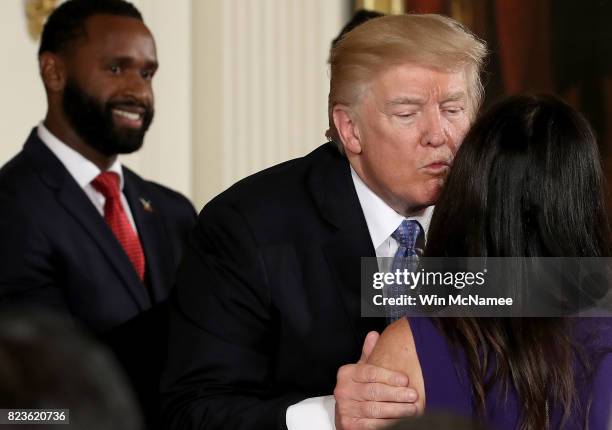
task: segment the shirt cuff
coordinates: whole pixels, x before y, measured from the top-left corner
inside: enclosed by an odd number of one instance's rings
[[[330,395],[311,398],[306,399],[289,407],[286,413],[286,422],[288,430],[310,430],[314,428],[318,430],[335,430],[335,397]]]

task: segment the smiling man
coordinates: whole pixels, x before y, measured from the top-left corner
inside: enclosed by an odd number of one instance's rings
[[[71,315],[94,333],[106,333],[164,302],[172,286],[186,235],[195,223],[195,213],[188,199],[173,191],[145,180],[121,165],[117,156],[139,150],[154,114],[153,79],[158,66],[154,39],[137,9],[122,0],[68,0],[55,10],[44,27],[39,50],[39,66],[47,97],[48,108],[45,120],[32,130],[21,152],[0,169],[0,303],[5,306],[34,305],[50,307]],[[145,351],[165,334],[158,331],[162,320],[155,319],[155,325],[140,323],[138,334],[123,340]],[[162,358],[155,350],[140,365],[141,369],[154,362],[160,367]]]
[[[109,337],[142,395],[156,394],[159,375],[165,356],[165,331],[164,303],[173,285],[185,238],[195,222],[195,213],[189,201],[180,194],[141,178],[119,162],[118,155],[138,151],[154,115],[153,79],[158,66],[154,39],[137,9],[122,0],[68,0],[55,10],[44,27],[39,50],[39,66],[47,97],[48,106],[46,118],[32,130],[21,152],[0,169],[0,302],[3,306],[34,305],[49,307],[72,316],[92,331]]]
[[[485,53],[484,45],[455,21],[436,15],[406,15],[375,18],[351,30],[332,48],[330,93],[328,109],[331,141],[302,158],[292,160],[249,177],[218,196],[204,208],[189,241],[171,305],[169,361],[162,383],[166,424],[171,430],[220,429],[327,429],[334,421],[338,429],[380,428],[396,418],[417,413],[418,400],[407,376],[365,363],[378,337],[369,331],[385,328],[385,318],[362,318],[360,290],[361,257],[393,256],[406,246],[396,232],[410,225],[411,251],[427,229],[431,213],[459,145],[478,109],[482,91],[479,74]]]

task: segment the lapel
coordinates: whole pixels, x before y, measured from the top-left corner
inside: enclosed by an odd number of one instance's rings
[[[38,137],[36,127],[30,135],[23,149],[33,162],[36,170],[47,185],[55,191],[58,201],[66,210],[83,228],[100,249],[108,262],[115,270],[141,310],[150,307],[150,301],[145,287],[140,280],[125,252],[102,217],[86,195],[62,164]]]
[[[171,258],[163,258],[162,251],[165,247],[165,229],[158,212],[159,208],[155,204],[151,197],[145,182],[130,170],[123,166],[124,178],[124,192],[132,213],[138,232],[139,237],[145,254],[146,270],[150,284],[154,303],[160,302],[168,296],[167,280],[163,278],[163,273],[172,273],[172,267],[166,267],[171,264]]]
[[[382,330],[385,325],[384,318],[361,318],[361,257],[376,257],[364,216],[351,177],[349,164],[345,157],[341,155],[328,143],[329,158],[321,163],[316,164],[309,179],[309,187],[321,214],[335,229],[333,236],[323,247],[323,251],[330,265],[330,269],[338,281],[336,285],[343,302],[345,311],[351,323],[356,340],[361,345],[368,331],[373,330]]]

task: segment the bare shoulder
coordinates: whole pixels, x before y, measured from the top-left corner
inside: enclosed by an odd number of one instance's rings
[[[420,413],[424,412],[425,404],[425,390],[422,372],[411,328],[407,319],[403,318],[394,322],[387,327],[380,336],[373,351],[368,359],[368,363],[391,370],[403,372],[408,375],[410,382],[410,386],[416,390],[419,396],[417,403],[417,407]]]
[[[369,358],[368,363],[373,364],[393,370],[404,371],[409,367],[406,361],[416,354],[416,349],[410,325],[406,319],[400,319],[389,325],[380,336],[372,353]]]

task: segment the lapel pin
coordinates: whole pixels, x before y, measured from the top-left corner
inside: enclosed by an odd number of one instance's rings
[[[139,198],[141,199],[139,199],[145,212],[150,212],[150,213],[154,212],[153,206],[152,205],[150,201],[142,197]]]

